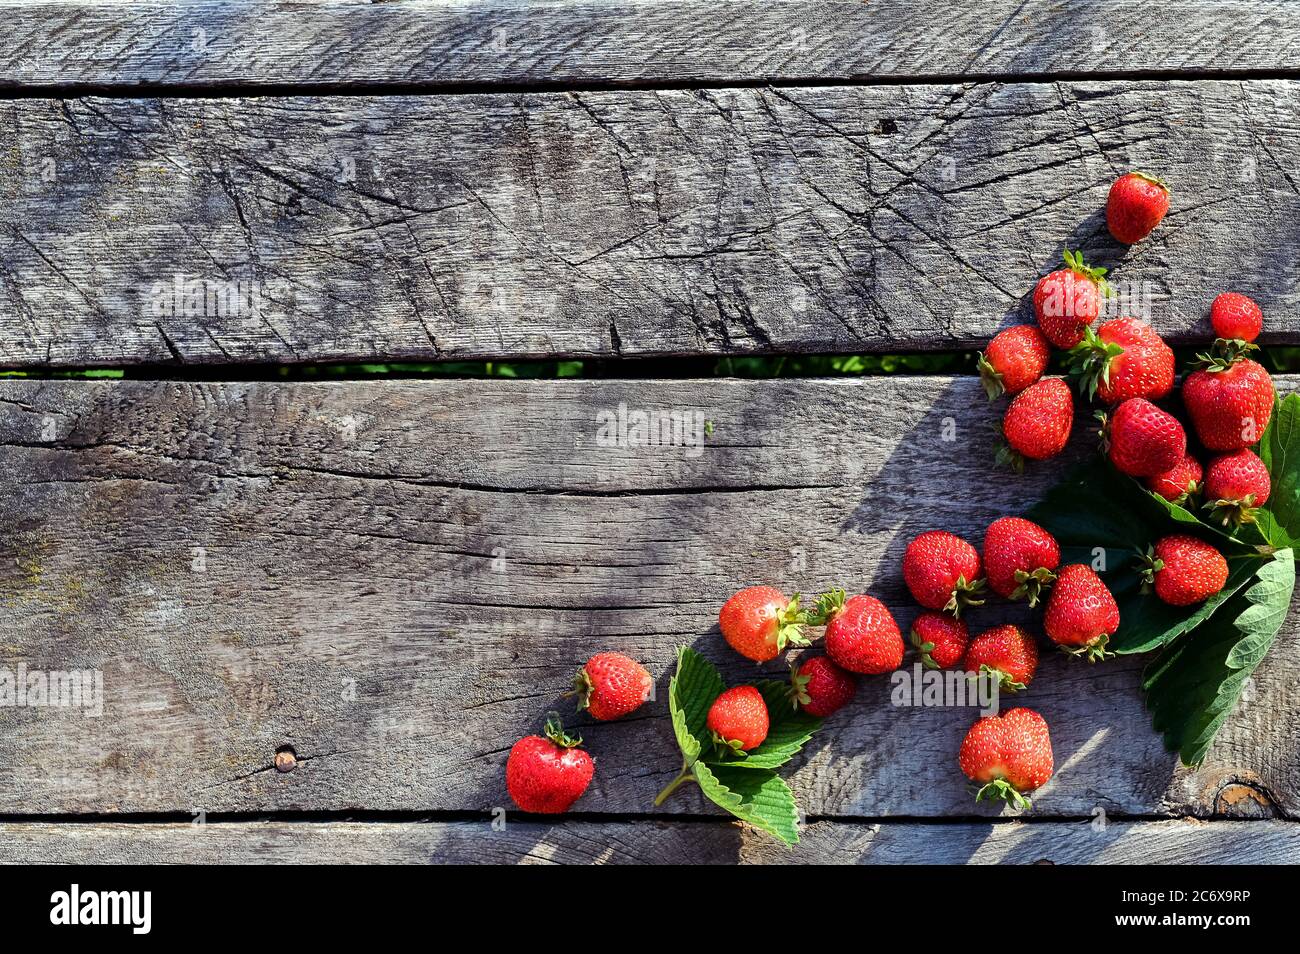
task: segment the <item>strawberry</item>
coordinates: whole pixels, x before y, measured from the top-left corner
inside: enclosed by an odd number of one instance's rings
[[[1233,292],[1226,292],[1218,295],[1212,302],[1210,316],[1213,329],[1218,338],[1253,342],[1261,332],[1263,320],[1262,311],[1257,303],[1247,296]]]
[[[969,639],[966,623],[945,614],[931,611],[920,614],[913,622],[909,640],[917,649],[924,667],[931,669],[952,669],[958,665],[966,649]]]
[[[719,626],[724,637],[730,646],[747,658],[760,662],[769,661],[785,650],[788,645],[805,646],[810,643],[803,633],[802,624],[807,621],[807,614],[799,610],[799,593],[788,601],[780,590],[769,586],[755,586],[741,590],[726,601],[719,614]]]
[[[1152,232],[1168,212],[1170,201],[1170,189],[1165,182],[1153,176],[1139,172],[1131,172],[1120,177],[1113,183],[1109,192],[1106,209],[1107,226],[1112,236],[1121,243],[1132,244],[1139,242]]]
[[[1050,357],[1050,344],[1034,325],[1022,324],[1007,328],[997,334],[980,355],[977,364],[983,385],[991,401],[1003,393],[1014,396],[1038,380],[1046,370]]]
[[[879,674],[896,670],[902,664],[905,648],[900,630],[888,608],[876,598],[866,595],[857,595],[846,600],[844,590],[834,590],[819,599],[820,618],[827,620],[825,635],[826,650],[832,661],[845,670],[861,674]]]
[[[582,738],[566,736],[557,713],[548,713],[544,736],[530,735],[514,743],[507,760],[506,771],[507,791],[517,806],[525,812],[552,814],[564,812],[584,793],[594,775],[594,761],[588,753],[578,748]]]
[[[814,656],[796,667],[792,666],[790,695],[795,707],[817,717],[829,716],[850,702],[856,694],[857,680],[854,676],[835,664],[828,656]]]
[[[988,673],[996,675],[1003,690],[1015,691],[1025,689],[1033,679],[1038,663],[1039,655],[1035,639],[1019,626],[1008,624],[992,628],[976,636],[972,641],[965,657],[963,668],[972,673]]]
[[[1108,656],[1105,645],[1118,628],[1120,619],[1118,606],[1106,586],[1093,570],[1084,565],[1074,564],[1062,568],[1047,604],[1044,619],[1044,629],[1051,640],[1073,655],[1086,655],[1091,663]]]
[[[1271,417],[1274,401],[1274,388],[1268,372],[1257,362],[1241,356],[1251,345],[1229,346],[1223,354],[1198,356],[1201,367],[1187,376],[1182,388],[1183,401],[1199,439],[1207,449],[1215,451],[1232,451],[1253,445],[1259,441]]]
[[[1164,397],[1173,389],[1175,378],[1175,354],[1146,321],[1125,317],[1106,322],[1096,331],[1087,327],[1082,342],[1070,350],[1069,358],[1081,393],[1090,397],[1099,396],[1106,404],[1115,404],[1132,397],[1141,397],[1153,400]]]
[[[1105,414],[1097,415],[1103,423],[1103,447],[1108,447],[1109,457],[1114,466],[1123,473],[1136,477],[1149,477],[1169,471],[1184,458],[1186,451],[1186,434],[1180,422],[1172,415],[1143,398],[1130,398],[1119,405],[1108,422]]]
[[[1189,453],[1185,453],[1183,459],[1170,470],[1144,479],[1144,483],[1148,489],[1169,501],[1182,504],[1199,492],[1204,472],[1199,462]]]
[[[1055,572],[1060,562],[1060,551],[1056,540],[1039,525],[1020,517],[1004,517],[994,521],[986,530],[983,546],[983,563],[989,586],[998,595],[1011,599],[1027,598],[1030,606],[1035,606],[1043,592],[1055,579]]]
[[[1110,293],[1104,277],[1107,269],[1088,267],[1079,251],[1072,252],[1068,249],[1062,254],[1067,267],[1053,272],[1039,280],[1033,294],[1033,307],[1038,324],[1046,338],[1056,347],[1064,349],[1072,348],[1083,340],[1084,331],[1099,315],[1101,298]]]
[[[632,712],[648,699],[653,685],[653,680],[645,668],[627,656],[616,652],[604,652],[593,655],[577,673],[573,681],[573,694],[578,696],[577,710],[588,709],[593,717],[600,720],[616,719]]]
[[[1016,397],[1007,408],[1002,425],[1002,432],[1007,444],[998,451],[997,463],[1009,465],[1018,472],[1023,470],[1025,459],[1041,460],[1050,458],[1060,453],[1068,442],[1074,414],[1072,395],[1067,384],[1059,378],[1046,378],[1032,385]]]
[[[960,748],[959,763],[962,771],[970,780],[982,786],[975,797],[977,801],[1000,798],[1019,808],[1029,808],[1030,802],[1023,795],[1040,787],[1053,776],[1053,756],[1047,722],[1036,712],[1026,708],[1014,708],[1000,715],[979,719],[968,732]]]
[[[1226,559],[1214,546],[1198,538],[1175,533],[1158,540],[1148,551],[1143,572],[1144,592],[1148,592],[1152,586],[1159,599],[1174,606],[1189,606],[1203,601],[1222,590],[1226,582],[1229,570]]]
[[[1205,481],[1205,508],[1212,511],[1212,516],[1226,526],[1256,522],[1255,510],[1268,500],[1271,492],[1271,479],[1266,466],[1256,454],[1247,448],[1212,459],[1207,469]]]
[[[948,611],[956,618],[966,605],[981,605],[983,599],[977,599],[985,584],[981,578],[981,564],[978,552],[967,542],[946,531],[930,531],[919,535],[908,544],[903,559],[903,575],[910,592],[919,604],[928,609]]]
[[[759,746],[766,738],[769,727],[769,716],[765,700],[760,691],[754,686],[745,685],[726,690],[715,699],[707,714],[706,724],[713,734],[715,742],[720,748],[736,754],[749,751]]]

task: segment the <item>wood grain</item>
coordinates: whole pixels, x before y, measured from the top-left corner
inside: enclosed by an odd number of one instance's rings
[[[662,700],[676,645],[694,644],[736,681],[780,675],[780,665],[757,671],[725,647],[715,629],[717,608],[738,587],[759,581],[812,593],[833,584],[873,591],[911,621],[897,568],[907,538],[938,526],[977,538],[989,521],[1035,500],[1067,461],[1015,478],[992,471],[991,410],[973,379],[916,377],[816,381],[377,381],[327,384],[37,381],[0,382],[0,539],[0,665],[43,670],[101,669],[105,686],[102,718],[66,708],[0,708],[0,813],[324,810],[487,811],[506,804],[502,772],[509,746],[559,706],[574,669],[596,649],[618,649],[644,661],[658,680],[659,699],[624,722],[580,726],[600,767],[579,811],[641,814],[679,767]],[[1294,729],[1300,625],[1292,618],[1200,770],[1181,770],[1151,731],[1137,690],[1141,660],[1128,658],[1090,667],[1051,653],[1025,699],[1051,723],[1059,774],[1035,799],[1036,815],[1280,815],[1300,810],[1300,769]],[[993,814],[972,804],[954,757],[972,711],[891,706],[885,680],[866,679],[855,703],[831,719],[790,775],[804,809],[813,815],[875,819]],[[712,421],[712,434],[695,446],[603,446],[597,439],[600,415],[623,406]],[[696,792],[682,792],[664,812],[708,813]],[[287,744],[299,755],[295,772],[275,772],[272,754]],[[1079,426],[1070,459],[1086,453],[1092,430]],[[973,617],[977,628],[1009,615],[993,610]]]
[[[375,822],[266,822],[202,824],[40,823],[0,824],[0,863],[21,864],[339,864],[343,863],[574,864],[1226,864],[1294,864],[1300,848],[1300,826],[1294,822],[1078,821],[1047,823],[858,824],[820,820],[804,826],[800,845],[790,850],[739,824],[668,821],[535,823],[510,821],[495,829],[487,818],[480,821],[409,823]]]
[[[1122,282],[1117,312],[1146,314],[1175,341],[1205,340],[1207,302],[1227,287],[1256,296],[1266,313],[1266,341],[1300,341],[1300,273],[1294,255],[1300,211],[1299,83],[1058,83],[516,94],[492,96],[271,98],[215,100],[20,100],[6,107],[10,148],[0,159],[0,365],[37,366],[284,362],[977,348],[1001,325],[1024,317],[1036,278],[1059,265],[1062,247],[1081,247]],[[1101,213],[1111,179],[1134,166],[1165,174],[1175,185],[1173,210],[1150,240],[1126,250],[1109,239]]]
[[[31,87],[83,84],[130,88],[144,83],[213,88],[242,84],[323,84],[346,87],[377,83],[431,86],[474,84],[685,83],[888,77],[1114,73],[1181,71],[1212,74],[1248,70],[1293,70],[1300,67],[1300,30],[1283,0],[1250,0],[1144,3],[1139,0],[990,0],[961,7],[929,0],[776,2],[673,0],[550,2],[369,2],[346,0],[307,3],[242,1],[193,4],[134,3],[124,10],[87,2],[27,3],[6,9],[0,69],[4,84]]]

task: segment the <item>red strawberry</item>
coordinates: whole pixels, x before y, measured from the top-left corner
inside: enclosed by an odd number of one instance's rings
[[[790,695],[796,707],[814,716],[827,717],[853,700],[857,688],[857,678],[838,666],[827,656],[815,656],[792,668]]]
[[[715,741],[720,747],[737,752],[747,752],[759,746],[766,738],[769,728],[769,716],[766,703],[761,693],[756,687],[745,685],[726,690],[717,697],[708,711],[706,724],[713,733]]]
[[[913,621],[910,637],[911,644],[917,649],[924,667],[931,669],[953,669],[958,665],[966,649],[969,639],[966,623],[943,613],[935,612],[924,612]]]
[[[979,554],[969,543],[946,531],[930,531],[919,535],[908,544],[903,559],[903,575],[910,592],[920,605],[928,609],[944,610],[957,617],[966,605],[979,605],[984,601],[977,598],[984,585]]]
[[[979,719],[966,735],[959,752],[959,763],[962,771],[970,780],[983,786],[976,795],[976,801],[1001,798],[1019,808],[1027,808],[1031,804],[1023,795],[1040,787],[1052,777],[1054,765],[1050,737],[1046,721],[1035,711],[1025,708],[1015,708],[1000,715]]]
[[[1074,414],[1072,395],[1067,384],[1059,378],[1046,378],[1032,385],[1014,399],[1009,406],[1003,419],[1002,430],[1007,446],[999,449],[998,462],[1022,471],[1025,458],[1036,460],[1048,459],[1060,453],[1068,442]]]
[[[506,781],[508,793],[517,806],[525,812],[552,814],[564,812],[584,793],[594,775],[594,763],[590,755],[576,746],[581,744],[581,737],[570,737],[565,734],[557,713],[549,713],[544,736],[530,735],[518,741],[511,749],[506,766]]]
[[[1160,538],[1148,552],[1143,576],[1146,590],[1153,584],[1156,595],[1164,602],[1176,606],[1187,606],[1199,603],[1223,589],[1229,572],[1226,559],[1214,546],[1198,538],[1186,535],[1176,534]]]
[[[1257,303],[1247,296],[1233,292],[1227,292],[1217,295],[1211,306],[1211,323],[1217,338],[1253,342],[1261,332],[1263,320],[1262,311]]]
[[[1095,332],[1090,328],[1085,330],[1084,340],[1070,351],[1070,359],[1082,393],[1099,396],[1106,404],[1115,404],[1132,397],[1141,397],[1154,400],[1164,397],[1173,389],[1175,378],[1175,354],[1146,321],[1125,317],[1106,322]]]
[[[1148,477],[1167,472],[1182,460],[1186,452],[1186,434],[1180,422],[1170,414],[1143,398],[1131,398],[1120,404],[1107,424],[1105,415],[1099,415],[1104,424],[1103,443],[1109,450],[1109,457],[1114,466],[1123,473],[1136,477]]]
[[[1207,469],[1205,481],[1205,507],[1211,510],[1213,517],[1225,525],[1236,525],[1255,522],[1255,510],[1269,499],[1271,488],[1271,479],[1266,466],[1258,456],[1247,448],[1212,459]]]
[[[1008,624],[992,628],[976,636],[972,641],[965,657],[963,667],[966,671],[976,673],[987,672],[997,674],[1002,689],[1012,691],[1025,689],[1033,679],[1039,660],[1038,649],[1034,638],[1018,626]]]
[[[1110,637],[1118,629],[1120,618],[1117,604],[1102,580],[1088,566],[1073,564],[1062,568],[1047,604],[1044,619],[1044,628],[1049,638],[1073,655],[1085,655],[1094,662],[1108,655],[1105,648]]]
[[[592,716],[600,720],[616,719],[635,710],[649,697],[654,682],[645,668],[627,656],[616,652],[603,652],[592,656],[583,668],[578,671],[573,682],[573,693],[578,696],[577,710],[589,709]]]
[[[1054,572],[1060,564],[1060,549],[1054,538],[1039,525],[1020,517],[1005,517],[994,521],[986,530],[983,546],[983,563],[989,586],[1000,596],[1011,599],[1027,598],[1031,607],[1036,605],[1042,593],[1055,578]]]
[[[1149,490],[1172,502],[1183,503],[1193,496],[1200,490],[1203,473],[1200,463],[1189,453],[1185,453],[1183,459],[1170,470],[1144,479],[1144,483]]]
[[[721,631],[730,646],[747,658],[760,662],[769,661],[785,650],[787,645],[804,646],[810,643],[803,634],[802,625],[807,619],[807,615],[799,610],[799,593],[788,601],[781,591],[769,586],[753,586],[740,591],[727,600],[720,611],[719,624]]]
[[[1062,254],[1067,267],[1053,272],[1038,281],[1033,296],[1033,305],[1037,321],[1045,337],[1056,347],[1064,349],[1072,348],[1083,339],[1085,330],[1099,315],[1101,298],[1109,293],[1109,287],[1104,279],[1107,269],[1087,266],[1080,252],[1067,250]]]
[[[1188,375],[1182,387],[1182,397],[1198,437],[1205,448],[1216,451],[1230,451],[1253,445],[1260,440],[1271,417],[1274,401],[1274,388],[1268,372],[1255,361],[1241,357],[1243,349],[1232,347],[1225,356],[1201,356],[1202,367]]]
[[[1151,233],[1168,212],[1170,201],[1170,191],[1168,185],[1158,178],[1139,172],[1131,172],[1117,179],[1109,191],[1106,209],[1107,224],[1111,234],[1117,241],[1127,244],[1137,243]]]
[[[825,647],[830,658],[843,669],[860,674],[879,674],[896,670],[902,664],[905,648],[900,630],[888,608],[876,598],[866,595],[858,595],[846,600],[844,590],[834,590],[819,599],[820,617],[828,620],[825,632]]]
[[[1045,371],[1050,358],[1050,345],[1039,329],[1032,325],[1022,324],[1002,330],[992,339],[978,360],[978,369],[986,392],[991,400],[1002,394],[1015,395],[1037,381]]]

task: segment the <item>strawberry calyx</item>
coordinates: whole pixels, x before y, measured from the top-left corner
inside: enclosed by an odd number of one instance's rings
[[[551,711],[546,714],[547,718],[543,731],[544,736],[556,745],[563,748],[573,748],[581,745],[582,739],[580,735],[570,736],[564,730],[561,718],[558,712]]]
[[[1217,338],[1208,352],[1198,353],[1189,367],[1193,369],[1200,369],[1212,373],[1218,373],[1229,369],[1247,357],[1251,352],[1259,349],[1259,345],[1239,339],[1231,339]]]
[[[1009,598],[1013,600],[1027,599],[1029,607],[1035,607],[1044,594],[1056,580],[1056,574],[1047,568],[1040,566],[1032,571],[1016,570],[1014,576],[1017,586],[1012,591]]]
[[[980,606],[985,602],[983,595],[987,582],[982,578],[968,582],[963,575],[959,575],[949,600],[944,606],[943,611],[951,613],[955,619],[959,619],[962,610],[969,606]]]
[[[572,689],[564,694],[565,698],[577,696],[576,705],[577,711],[581,712],[589,707],[591,696],[594,691],[595,687],[584,666],[577,671],[572,682]]]
[[[995,461],[996,466],[1008,468],[1018,474],[1023,474],[1025,466],[1025,459],[1023,455],[1006,443],[1002,443],[997,446]]]
[[[800,706],[811,704],[811,695],[806,691],[812,676],[800,675],[798,662],[792,662],[790,667],[791,671],[790,687],[787,691],[787,697],[791,700],[792,708],[797,711]]]
[[[1209,510],[1211,520],[1219,522],[1223,527],[1239,527],[1244,524],[1252,524],[1257,522],[1258,507],[1255,506],[1256,495],[1252,493],[1240,499],[1219,499],[1207,502],[1203,505],[1204,509]]]
[[[804,622],[810,625],[819,626],[827,625],[843,612],[848,595],[844,589],[834,588],[817,597],[812,611],[806,612]]]
[[[1072,251],[1066,248],[1063,252],[1063,258],[1067,267],[1074,273],[1096,285],[1099,294],[1104,297],[1109,297],[1113,291],[1104,276],[1108,273],[1108,268],[1089,266],[1085,261],[1080,250]]]
[[[1163,179],[1155,175],[1139,171],[1133,171],[1128,174],[1156,185],[1161,188],[1167,193],[1172,193],[1170,185]]]
[[[803,626],[813,623],[814,615],[800,608],[801,594],[796,592],[785,607],[776,614],[776,644],[778,652],[784,651],[789,646],[808,646],[812,641],[803,633]]]
[[[1003,374],[994,367],[988,360],[984,352],[980,352],[977,361],[977,369],[984,389],[990,402],[1005,393]]]
[[[1165,568],[1163,560],[1155,555],[1154,546],[1148,546],[1147,553],[1140,557],[1140,568],[1139,575],[1142,582],[1140,591],[1144,594],[1150,594],[1154,588],[1155,575]]]
[[[1027,809],[1031,807],[1030,800],[1005,779],[996,779],[980,787],[975,794],[976,802],[997,800],[1001,799],[1017,809]]]
[[[1066,353],[1066,360],[1070,377],[1074,380],[1079,393],[1093,399],[1100,384],[1109,384],[1111,368],[1115,359],[1126,351],[1121,345],[1104,341],[1090,325],[1084,328],[1084,339]]]
[[[935,647],[934,641],[928,641],[921,637],[915,628],[912,628],[909,635],[910,642],[917,650],[923,667],[927,669],[938,669],[943,668],[930,656]]]
[[[1099,423],[1098,435],[1100,451],[1104,454],[1109,451],[1110,443],[1110,436],[1109,434],[1110,422],[1109,416],[1103,411],[1098,411],[1093,415]]]
[[[995,423],[993,429],[998,439],[995,445],[995,466],[1007,468],[1018,474],[1023,474],[1025,465],[1025,456],[1012,447],[1006,438],[1001,423]]]
[[[996,679],[1000,689],[1008,691],[1019,691],[1027,689],[1027,684],[1017,680],[1008,672],[985,663],[980,666],[979,674],[991,676]]]
[[[1090,663],[1095,663],[1117,655],[1106,648],[1109,640],[1109,634],[1102,634],[1084,645],[1072,647],[1068,646],[1061,646],[1061,651],[1073,657],[1084,658]]]
[[[713,742],[720,756],[727,758],[745,759],[748,753],[744,750],[742,741],[726,738],[715,730],[712,734]]]
[[[1191,509],[1190,505],[1200,493],[1202,489],[1202,483],[1196,480],[1188,481],[1186,489],[1176,498],[1171,502],[1180,506]],[[1158,497],[1158,494],[1152,494]]]

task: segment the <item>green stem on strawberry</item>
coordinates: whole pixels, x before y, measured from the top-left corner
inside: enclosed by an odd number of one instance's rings
[[[843,611],[848,596],[844,589],[834,588],[818,596],[815,602],[815,609],[806,612],[804,620],[808,625],[819,626],[825,626]]]
[[[982,578],[968,582],[963,575],[959,575],[948,603],[942,608],[958,620],[963,609],[970,606],[980,606],[985,602],[984,593],[986,586],[986,580]]]
[[[1031,572],[1017,570],[1014,575],[1017,586],[1011,593],[1009,598],[1013,600],[1027,599],[1029,607],[1034,608],[1042,598],[1044,594],[1056,580],[1056,574],[1045,567],[1039,567]]]
[[[1106,648],[1110,637],[1104,634],[1091,642],[1077,647],[1061,646],[1062,652],[1075,657],[1086,658],[1089,663],[1095,663],[1117,655]]]
[[[686,782],[697,781],[693,772],[693,763],[684,762],[681,773],[660,792],[656,797],[653,803],[657,808],[679,787]]]
[[[1081,395],[1093,400],[1099,386],[1104,383],[1109,384],[1111,369],[1114,359],[1124,353],[1125,349],[1120,345],[1102,340],[1094,329],[1085,326],[1083,340],[1067,352],[1066,359],[1070,377],[1074,380]]]
[[[977,802],[1000,799],[1004,800],[1015,808],[1026,809],[1031,807],[1031,801],[1005,779],[995,779],[979,789],[975,797]]]
[[[784,651],[788,646],[804,647],[810,645],[812,641],[803,633],[803,627],[812,622],[812,614],[807,610],[800,608],[801,593],[795,592],[786,607],[777,614],[777,623],[778,627],[776,640],[778,652]]]

